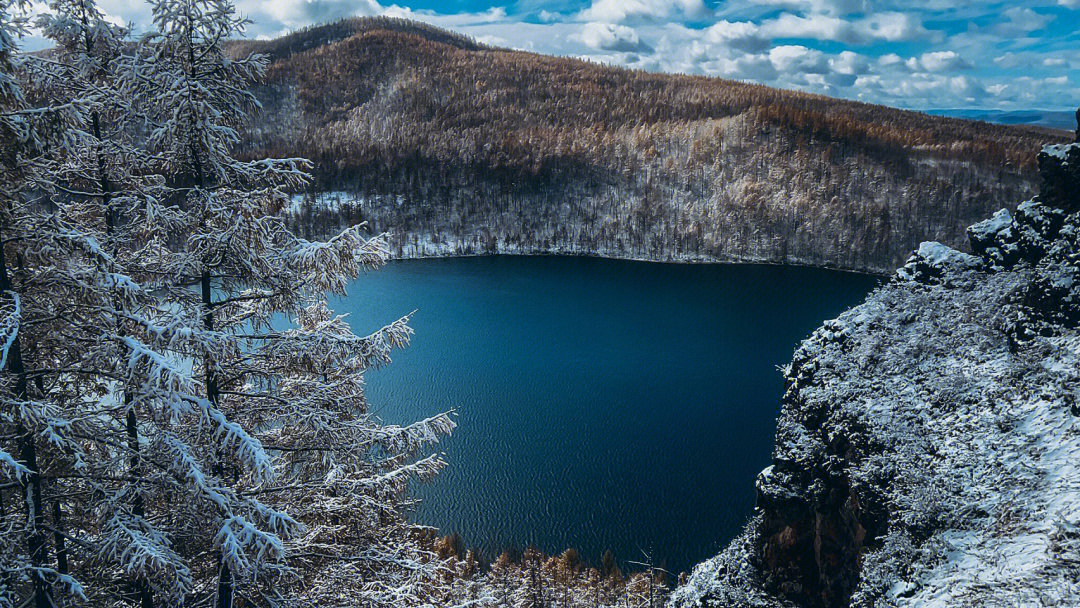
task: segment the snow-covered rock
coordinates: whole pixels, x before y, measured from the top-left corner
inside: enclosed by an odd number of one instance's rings
[[[1001,209],[988,219],[970,226],[967,230],[973,252],[977,255],[985,256],[995,264],[1003,264],[1006,257],[1011,255],[1011,252],[1001,250],[1003,245],[1012,241],[1012,232],[1013,218],[1008,209]]]
[[[1040,196],[1047,203],[1071,211],[1080,210],[1080,142],[1069,144],[1061,144],[1045,146],[1037,158],[1043,186]]]
[[[902,280],[925,282],[933,282],[960,271],[975,269],[982,265],[982,260],[975,256],[958,251],[937,242],[924,242],[902,268],[897,271],[897,277]]]
[[[671,606],[833,607],[1080,606],[1080,214],[1041,198],[1021,205],[1015,215],[1004,211],[970,228],[974,257],[935,243],[924,243],[892,282],[878,289],[861,305],[826,323],[802,344],[784,370],[786,387],[771,466],[757,477],[757,509],[742,535],[718,556],[699,565],[671,598]]]
[[[1044,146],[1041,152],[1060,161],[1067,162],[1071,150],[1080,144],[1073,143],[1071,144],[1056,144]]]

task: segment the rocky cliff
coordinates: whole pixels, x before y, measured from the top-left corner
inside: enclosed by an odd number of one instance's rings
[[[698,566],[672,599],[671,606],[803,606],[1080,606],[1080,161],[1080,144],[1046,146],[1038,159],[1043,185],[1039,197],[968,228],[973,256],[935,243],[924,243],[895,277],[860,305],[824,325],[802,344],[784,370],[786,384],[772,464],[757,477],[757,510],[742,535],[720,555]]]

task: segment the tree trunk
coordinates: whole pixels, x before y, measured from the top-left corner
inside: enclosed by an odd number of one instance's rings
[[[29,475],[19,479],[22,488],[29,532],[27,539],[27,550],[33,568],[45,568],[48,552],[45,533],[42,523],[43,512],[42,501],[42,482],[38,467],[36,445],[32,433],[23,428],[21,422],[16,425],[16,430],[20,461],[31,471]],[[6,365],[7,371],[15,376],[14,391],[14,399],[21,401],[28,401],[28,383],[21,352],[21,336],[17,335],[9,348]],[[43,577],[36,572],[31,575],[33,590],[32,605],[36,608],[54,608],[54,602],[51,588]],[[14,290],[7,271],[5,252],[0,240],[0,293]]]
[[[224,563],[223,557],[219,554],[218,559],[219,577],[217,593],[216,608],[233,608],[233,586],[231,569]],[[213,331],[214,325],[212,307],[212,297],[211,276],[209,270],[204,270],[201,280],[202,302],[205,309],[204,318],[204,327],[209,331]],[[213,362],[208,353],[204,360],[206,390],[208,399],[214,407],[218,406],[220,395],[216,377],[213,371]],[[225,471],[219,461],[215,466],[215,474],[221,477]]]
[[[54,500],[53,505],[54,547],[55,547],[57,570],[60,574],[68,574],[69,570],[68,561],[68,557],[65,538],[62,532],[62,508],[59,500]]]

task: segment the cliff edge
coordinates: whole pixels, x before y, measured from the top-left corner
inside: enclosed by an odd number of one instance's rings
[[[924,243],[892,280],[872,293],[865,302],[824,325],[803,342],[784,371],[786,383],[772,463],[756,479],[757,507],[748,527],[723,553],[699,565],[672,597],[671,606],[837,607],[992,606],[1080,606],[1080,143],[1046,146],[1038,159],[1043,184],[1039,197],[968,228],[973,256],[936,243]]]

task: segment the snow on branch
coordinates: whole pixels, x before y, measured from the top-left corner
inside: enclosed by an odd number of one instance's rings
[[[72,597],[80,599],[84,601],[87,599],[83,585],[74,577],[69,574],[61,573],[52,568],[46,567],[31,567],[24,568],[25,573],[39,578],[46,581],[55,588],[60,590]]]
[[[314,311],[310,307],[303,311],[298,319],[302,328],[266,335],[267,344],[259,351],[263,354],[283,358],[302,369],[315,371],[321,374],[339,375],[358,372],[389,363],[392,351],[409,345],[413,331],[409,325],[410,316],[403,317],[365,337],[357,336],[350,331],[342,316],[330,318],[314,318],[310,316]]]
[[[0,448],[0,464],[4,465],[3,469],[6,475],[11,478],[13,472],[17,479],[20,479],[31,474],[32,471],[17,461],[7,452]]]
[[[118,564],[128,573],[148,581],[153,581],[156,588],[179,600],[190,591],[193,585],[191,572],[184,560],[173,548],[167,536],[142,517],[131,514],[123,510],[118,510],[104,523],[98,555],[99,559]]]
[[[350,280],[356,277],[363,268],[373,269],[382,266],[390,255],[384,235],[366,239],[359,234],[360,226],[353,226],[325,242],[314,242],[298,239],[296,247],[290,257],[298,272],[306,279],[309,289],[343,294]]]
[[[241,425],[229,421],[223,412],[211,406],[208,401],[202,401],[204,418],[213,425],[214,437],[223,449],[231,450],[241,462],[245,464],[255,475],[259,481],[272,481],[275,475],[275,471],[271,459],[262,446],[258,439],[249,434]]]
[[[1,293],[10,303],[0,304],[0,369],[5,369],[9,350],[16,340],[19,330],[21,315],[21,302],[17,292],[9,290]]]
[[[442,436],[450,435],[457,426],[451,417],[452,413],[443,413],[405,426],[388,425],[377,428],[375,442],[387,449],[391,453],[405,453],[412,454],[424,448],[437,444]]]
[[[175,473],[188,484],[194,495],[203,497],[213,503],[221,513],[230,513],[233,502],[225,490],[209,479],[192,453],[188,445],[171,433],[163,432],[160,438],[162,444],[172,458],[170,466]]]
[[[226,518],[214,540],[215,547],[220,551],[222,562],[236,574],[247,573],[253,580],[257,574],[257,568],[252,568],[253,564],[273,563],[282,561],[285,555],[285,548],[283,542],[277,535],[263,532],[246,519],[236,516]]]
[[[190,374],[190,369],[181,362],[171,358],[151,348],[136,338],[129,336],[123,336],[119,339],[128,348],[128,367],[129,373],[138,369],[142,371],[148,383],[146,388],[167,393],[195,394],[196,384]]]
[[[76,422],[66,417],[58,404],[53,402],[16,400],[0,397],[0,405],[4,406],[4,413],[0,419],[10,422],[14,422],[39,436],[54,447],[60,454],[64,454],[71,459],[71,467],[78,472],[85,468],[85,454],[82,446],[72,435]]]

